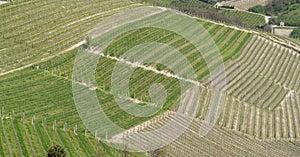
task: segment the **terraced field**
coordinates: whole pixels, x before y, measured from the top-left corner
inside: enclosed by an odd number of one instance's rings
[[[171,144],[163,148],[166,153],[172,156],[212,156],[210,155],[218,156],[222,156],[226,155],[231,156],[257,156],[255,155],[264,156],[296,156],[299,152],[298,142],[281,141],[269,140],[257,140],[249,136],[233,131],[227,129],[222,127],[217,126],[212,129],[205,137],[201,138],[199,137],[198,132],[199,126],[201,126],[201,121],[196,118],[186,132],[179,138],[171,143]],[[152,131],[165,125],[175,117],[175,112],[170,112],[164,115],[161,115],[161,118],[156,118],[155,122],[143,126],[138,132]],[[182,115],[181,119],[177,119],[178,125],[185,123],[185,119]],[[135,138],[129,134],[127,138],[133,141],[136,140],[141,140]],[[134,144],[135,143],[130,143],[129,146]]]
[[[249,26],[255,27],[260,26],[260,27],[265,25],[266,24],[265,17],[263,15],[255,14],[247,12],[234,10],[224,10],[223,12],[230,17],[234,19],[235,18],[240,19],[245,25],[246,23],[246,27]]]
[[[245,133],[260,139],[272,139],[281,140],[279,139],[292,140],[299,139],[299,135],[295,134],[299,131],[298,116],[299,86],[300,77],[299,70],[299,53],[264,39],[259,36],[253,36],[245,48],[240,56],[226,63],[227,79],[228,83],[226,88],[230,96],[226,101],[222,115],[219,121],[219,124],[230,129]],[[205,79],[205,84],[209,85],[209,79]]]
[[[207,66],[203,56],[196,52],[194,46],[181,36],[170,31],[154,28],[145,28],[131,31],[121,35],[112,42],[102,55],[97,65],[96,74],[97,87],[95,88],[99,100],[107,116],[116,124],[126,129],[132,128],[158,115],[177,110],[176,104],[180,101],[180,87],[178,79],[140,67],[136,69],[130,79],[130,97],[121,99],[137,99],[142,105],[150,101],[148,90],[152,84],[159,83],[163,85],[167,92],[168,98],[160,112],[150,117],[140,118],[127,113],[118,106],[111,91],[111,79],[114,66],[122,54],[137,45],[148,42],[154,42],[165,43],[173,47],[185,56],[194,68],[200,87],[200,107],[197,113],[197,119],[187,133],[170,145],[162,149],[175,156],[182,156],[189,152],[199,155],[219,155],[224,154],[236,156],[250,155],[294,155],[300,152],[298,143],[300,132],[299,124],[300,84],[299,54],[292,49],[280,45],[259,35],[227,27],[199,19],[197,21],[210,33],[220,51],[225,63],[228,85],[223,87],[228,91],[225,103],[216,127],[204,138],[197,137],[195,133],[196,127],[201,125],[200,121],[204,119],[208,109],[211,92],[209,88],[211,83]],[[1,28],[0,33],[0,68],[0,93],[1,117],[0,156],[44,156],[50,147],[55,144],[61,144],[66,150],[68,156],[95,156],[99,152],[104,156],[121,156],[125,153],[109,147],[103,143],[94,135],[87,131],[78,114],[73,100],[72,83],[73,65],[80,45],[89,31],[100,21],[105,17],[129,8],[141,6],[128,1],[113,0],[109,2],[92,0],[86,1],[66,1],[51,0],[47,1],[25,1],[0,5]],[[144,65],[160,71],[171,71],[167,67],[154,63]],[[209,53],[205,53],[216,68],[221,64]],[[105,135],[109,138],[117,133],[100,130],[97,134]],[[130,156],[147,156],[143,153],[130,153]],[[163,120],[152,124],[154,128],[164,123]],[[170,120],[173,112],[164,117]],[[276,152],[267,152],[270,148],[275,148]],[[210,154],[209,150],[214,150],[215,154]],[[179,64],[174,58],[174,65]]]
[[[1,73],[27,65],[48,57],[58,54],[83,40],[89,30],[91,30],[103,18],[125,9],[128,9],[138,5],[128,1],[110,1],[112,2],[91,0],[92,1],[66,1],[53,0],[49,1],[27,1],[20,3],[8,3],[1,6],[0,15],[1,23],[0,27],[1,45],[0,49],[1,55],[1,63],[0,67]]]

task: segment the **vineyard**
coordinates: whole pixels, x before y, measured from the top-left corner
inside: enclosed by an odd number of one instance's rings
[[[256,14],[253,14],[248,12],[232,10],[224,10],[223,12],[230,17],[234,19],[235,18],[239,19],[247,26],[260,26],[260,27],[266,24],[264,16]]]
[[[90,0],[92,1],[66,1],[52,0],[50,1],[26,1],[20,4],[8,3],[0,6],[1,29],[0,34],[2,43],[0,47],[1,59],[0,69],[2,73],[14,69],[36,62],[44,58],[55,55],[60,52],[82,41],[89,31],[103,18],[125,9],[127,9],[139,5],[126,1],[115,1],[111,2]],[[85,7],[77,7],[83,5]]]
[[[195,72],[201,95],[196,117],[191,126],[182,136],[169,145],[162,149],[172,156],[225,156],[248,156],[294,156],[300,153],[300,106],[300,67],[300,54],[295,50],[269,40],[265,36],[216,24],[202,19],[196,21],[207,30],[216,44],[225,63],[227,84],[223,88],[228,90],[223,109],[215,127],[206,137],[200,138],[197,133],[202,120],[204,120],[210,104],[212,80],[204,57],[208,58],[215,68],[222,64],[211,53],[207,52],[202,56],[191,43],[178,34],[167,30],[149,27],[130,31],[120,35],[112,42],[102,54],[93,54],[101,56],[96,68],[95,77],[97,84],[95,88],[99,101],[106,115],[117,125],[125,129],[131,129],[151,120],[154,121],[138,131],[145,131],[154,129],[163,125],[173,117],[181,97],[179,79],[175,77],[171,77],[165,73],[173,74],[170,69],[160,64],[151,63],[138,67],[130,78],[129,84],[130,96],[121,98],[125,100],[138,100],[141,106],[151,101],[148,90],[152,85],[158,83],[164,86],[168,97],[162,109],[157,113],[149,117],[136,117],[124,111],[119,107],[111,90],[111,79],[115,64],[124,60],[120,58],[125,52],[138,45],[149,42],[164,43],[173,47],[188,59]],[[77,1],[42,0],[32,1],[28,0],[0,5],[0,61],[0,114],[1,120],[0,131],[0,156],[45,156],[49,148],[55,144],[59,144],[64,147],[68,156],[95,156],[99,153],[103,156],[124,156],[124,152],[110,147],[99,140],[98,136],[89,132],[77,112],[72,91],[72,82],[73,68],[77,53],[89,43],[83,42],[89,31],[104,18],[127,9],[142,6],[139,4],[124,0],[103,1],[93,0]],[[231,12],[233,16],[238,16],[253,25],[258,25],[265,22],[263,16],[254,19],[248,15]],[[117,132],[101,130],[96,134],[104,135],[108,138],[113,137]],[[129,156],[147,156],[147,153],[129,153]],[[171,62],[176,66],[180,66],[180,62],[174,58]],[[160,120],[152,120],[164,114]],[[184,119],[179,119],[178,123],[185,123]],[[149,70],[153,68],[161,73]]]
[[[191,125],[187,131],[180,137],[169,145],[164,148],[171,156],[221,156],[225,155],[232,156],[257,156],[296,156],[299,152],[299,141],[293,141],[291,142],[282,140],[284,141],[267,140],[261,141],[254,139],[250,136],[232,131],[228,129],[217,126],[212,129],[206,137],[199,138],[198,133],[199,126],[201,126],[201,122],[197,118]],[[157,118],[156,118],[155,122],[147,125],[141,126],[140,132],[150,131],[158,128],[163,126],[174,118],[176,112],[170,112]],[[175,122],[179,124],[186,122],[185,121],[183,116]],[[134,139],[134,136],[128,135],[127,139],[136,140],[141,140],[139,139]],[[268,150],[272,149],[272,151]],[[135,144],[131,143],[133,145]]]

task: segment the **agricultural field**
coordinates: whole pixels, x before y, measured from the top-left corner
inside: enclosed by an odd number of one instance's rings
[[[225,14],[232,18],[236,18],[241,20],[246,26],[254,26],[261,27],[265,25],[266,21],[265,22],[265,17],[261,15],[257,14],[253,14],[248,12],[233,10],[227,10],[223,11]]]
[[[232,25],[238,26],[255,29],[259,29],[266,24],[266,22],[264,16],[259,14],[255,14],[250,12],[244,11],[246,10],[228,9],[224,8],[218,9],[215,7],[214,2],[212,3],[205,3],[208,1],[204,0],[201,1],[197,0],[185,0],[187,1],[175,0],[137,0],[135,1],[145,3],[150,5],[166,7],[175,9],[197,17],[211,20],[215,21]],[[255,3],[257,2],[252,1]]]
[[[226,128],[225,129],[219,126],[214,127],[205,137],[199,138],[197,133],[198,129],[201,124],[201,121],[195,120],[188,129],[181,137],[174,141],[169,145],[164,148],[164,149],[169,155],[174,156],[225,156],[279,156],[297,156],[299,153],[299,142],[295,141],[290,142],[290,141],[281,140],[277,141],[273,140],[257,140],[247,135],[232,131]],[[164,125],[170,121],[175,116],[175,112],[170,112],[162,118],[155,123],[151,123],[141,130],[141,132],[150,131],[158,128]],[[178,123],[184,123],[184,117],[181,117],[182,118],[176,122]],[[128,138],[134,138],[129,136]],[[273,151],[268,151],[271,149]]]
[[[106,17],[122,10],[137,6],[139,5],[128,1],[116,1],[111,2],[90,0],[92,1],[58,1],[52,0],[50,1],[25,1],[19,4],[9,3],[0,6],[1,18],[1,33],[1,45],[0,49],[1,55],[1,62],[0,69],[2,73],[32,63],[39,61],[44,58],[55,55],[60,52],[82,41],[87,34],[87,31],[91,30],[102,18]],[[83,5],[85,7],[77,7]]]
[[[208,58],[215,69],[222,65],[210,51],[200,55],[194,45],[181,35],[168,30],[148,27],[129,31],[120,35],[112,41],[105,51],[93,56],[102,55],[96,67],[95,76],[96,81],[94,90],[105,114],[113,123],[127,130],[134,130],[137,126],[140,132],[152,130],[161,126],[172,119],[178,109],[178,104],[181,100],[181,89],[180,82],[187,76],[174,76],[172,70],[165,66],[157,63],[149,63],[138,66],[130,77],[129,84],[130,96],[119,98],[123,100],[135,100],[142,106],[151,101],[148,89],[154,84],[159,84],[163,86],[168,97],[160,110],[156,114],[146,117],[140,117],[127,113],[118,105],[112,92],[111,81],[115,65],[119,62],[134,63],[121,57],[124,53],[138,45],[145,43],[163,43],[171,46],[178,51],[187,59],[194,70],[200,93],[199,107],[196,111],[196,116],[191,125],[183,135],[160,150],[167,156],[296,156],[300,154],[300,83],[300,54],[298,50],[287,46],[274,38],[277,42],[269,39],[264,35],[193,17],[197,23],[207,30],[219,50],[224,63],[227,83],[221,90],[226,89],[227,93],[221,113],[213,129],[204,138],[197,136],[198,128],[207,119],[206,115],[209,111],[210,99],[217,99],[212,96],[211,86],[216,86],[210,76],[210,71],[204,58]],[[91,133],[82,121],[75,104],[72,89],[73,82],[87,87],[79,81],[73,79],[74,73],[74,66],[78,52],[90,46],[86,36],[104,18],[123,11],[143,6],[142,4],[125,0],[70,0],[66,1],[54,0],[24,0],[0,5],[0,104],[0,115],[1,119],[0,130],[0,156],[46,156],[50,147],[54,145],[61,145],[65,150],[67,156],[149,156],[150,152],[129,152],[111,147],[99,139],[98,135],[104,135],[107,139],[116,136],[119,132],[109,129]],[[245,14],[230,12],[230,16],[239,16],[251,25],[258,25],[264,22],[264,18],[254,18]],[[175,122],[180,125],[186,123],[183,113]],[[176,66],[181,66],[176,57],[169,61]],[[147,144],[139,146],[143,149],[147,148]]]

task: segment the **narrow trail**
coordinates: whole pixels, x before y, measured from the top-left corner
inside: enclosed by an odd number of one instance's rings
[[[109,59],[114,60],[119,62],[124,63],[132,67],[136,68],[138,67],[144,69],[142,70],[150,71],[155,72],[153,73],[164,75],[171,78],[176,78],[176,79],[191,83],[197,86],[199,86],[203,88],[208,88],[206,87],[198,81],[190,79],[184,78],[175,74],[169,73],[171,72],[157,70],[156,68],[143,65],[138,62],[132,62],[125,60],[121,58],[113,57],[115,56],[106,55],[103,53],[99,51],[93,50],[87,51],[90,53],[96,54]]]
[[[75,49],[81,45],[85,43],[86,43],[85,39],[84,41],[82,41],[74,45],[69,48],[62,51],[54,55],[50,56],[47,57],[40,60],[24,66],[8,71],[0,74],[0,76],[2,76],[18,71],[22,70],[37,64],[47,61],[55,57],[65,53],[74,49]]]
[[[82,82],[75,81],[66,77],[57,75],[52,73],[49,71],[44,71],[50,74],[49,75],[62,79],[63,79],[70,82],[84,86],[90,88],[88,89],[92,91],[97,90],[99,90],[104,93],[107,94],[113,95],[111,94],[114,94],[110,92],[98,87],[99,86],[94,86],[91,84],[89,84]],[[119,96],[119,98],[126,100],[128,100],[134,103],[141,104],[145,104],[153,106],[157,104],[155,104],[150,102],[148,102],[138,99],[130,97]]]

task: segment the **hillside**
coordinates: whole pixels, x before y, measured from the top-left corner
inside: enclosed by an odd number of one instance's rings
[[[233,25],[238,26],[255,29],[260,29],[266,24],[264,16],[258,14],[253,14],[245,11],[229,9],[224,8],[220,9],[216,8],[213,3],[207,3],[197,0],[168,0],[164,1],[156,0],[135,0],[140,3],[145,3],[149,5],[160,6],[175,9],[188,14],[194,16],[201,18],[208,19],[222,23],[225,23],[229,25]]]
[[[226,89],[227,93],[221,113],[213,130],[203,138],[196,136],[197,126],[201,126],[210,110],[209,106],[213,99],[219,99],[213,96],[210,87],[219,85],[211,82],[218,77],[211,78],[205,57],[209,58],[215,69],[223,64],[217,60],[212,52],[205,52],[204,56],[200,54],[195,46],[181,35],[168,30],[148,27],[129,31],[116,37],[101,54],[93,54],[96,58],[102,55],[95,68],[95,82],[78,80],[74,80],[74,64],[79,51],[89,50],[94,43],[89,42],[87,36],[95,26],[105,18],[122,11],[143,6],[142,4],[125,0],[102,1],[94,0],[71,0],[67,1],[53,0],[27,0],[0,5],[0,73],[0,104],[1,108],[0,143],[0,156],[45,156],[52,145],[58,144],[64,147],[68,156],[95,156],[99,153],[103,156],[125,156],[126,152],[110,147],[100,140],[100,137],[111,138],[120,132],[109,128],[95,132],[90,132],[82,121],[75,104],[73,91],[74,84],[84,87],[93,88],[104,112],[111,121],[125,129],[131,129],[160,115],[167,114],[162,120],[153,122],[153,128],[158,127],[165,123],[165,119],[170,120],[178,108],[178,103],[181,99],[181,90],[180,81],[186,81],[186,76],[177,76],[167,67],[158,63],[149,63],[140,65],[131,60],[127,60],[121,56],[135,46],[145,43],[161,43],[169,45],[180,52],[189,62],[195,71],[195,81],[199,86],[200,94],[199,107],[196,111],[196,117],[191,126],[184,135],[162,149],[173,156],[185,156],[189,153],[200,156],[224,155],[229,156],[292,156],[300,153],[299,141],[300,137],[300,67],[300,52],[296,42],[291,44],[287,39],[281,39],[257,32],[189,16],[184,17],[196,20],[198,24],[207,30],[219,50],[224,63],[227,83],[221,90]],[[119,97],[123,101],[134,100],[142,106],[152,101],[148,90],[154,84],[159,84],[163,86],[168,97],[160,111],[148,117],[139,117],[128,113],[121,108],[116,101],[116,97],[112,91],[112,82],[114,67],[119,62],[123,62],[137,66],[128,82],[130,86],[128,97]],[[176,66],[183,66],[178,58],[162,58],[168,60]],[[254,19],[245,15],[245,21],[255,25],[259,24],[259,19]],[[173,11],[169,9],[157,8],[163,15]],[[129,153],[128,156],[147,156],[145,152],[140,153]],[[176,27],[185,27],[186,23],[182,23]],[[86,81],[92,86],[85,85]]]
[[[245,10],[249,10],[248,9],[254,6],[261,5],[265,6],[266,5],[271,1],[273,0],[254,0],[256,1],[250,0],[223,0],[225,1],[220,0],[224,5],[233,6],[239,9]]]
[[[226,128],[216,126],[204,137],[200,138],[198,134],[198,128],[202,125],[200,120],[196,118],[191,125],[183,135],[174,141],[169,145],[163,148],[164,153],[173,156],[190,156],[188,157],[197,156],[263,156],[297,156],[299,153],[299,142],[297,141],[276,140],[270,139],[266,140],[259,140],[247,135],[247,134],[236,132]],[[170,112],[165,115],[161,115],[162,119],[157,117],[158,121],[156,120],[145,126],[139,131],[142,132],[151,131],[161,127],[172,120],[176,116],[174,112]],[[128,141],[133,141],[140,140],[133,135],[127,135]],[[185,117],[181,115],[180,120],[176,121],[179,125],[185,122]],[[128,145],[135,145],[135,143],[133,142]]]

